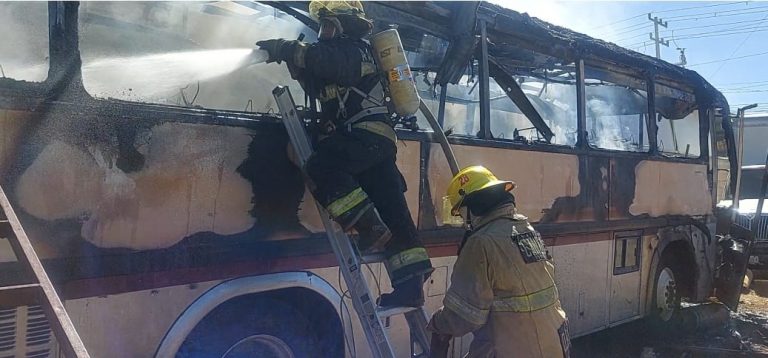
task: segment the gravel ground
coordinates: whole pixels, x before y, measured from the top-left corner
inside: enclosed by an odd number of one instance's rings
[[[730,320],[726,325],[705,331],[694,331],[690,329],[678,329],[671,333],[660,333],[649,328],[643,321],[633,322],[574,340],[572,357],[578,358],[623,357],[661,358],[708,357],[768,357],[768,281],[764,281],[748,293],[742,295],[739,312],[730,314]]]

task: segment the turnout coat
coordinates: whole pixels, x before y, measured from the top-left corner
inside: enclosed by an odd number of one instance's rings
[[[450,287],[443,301],[444,306],[432,317],[428,328],[438,333],[458,337],[470,332],[475,334],[467,357],[568,357],[570,343],[565,313],[561,307],[554,281],[554,269],[540,236],[523,215],[518,214],[512,203],[500,206],[485,216],[477,219],[474,225],[475,229],[464,245],[454,266]]]

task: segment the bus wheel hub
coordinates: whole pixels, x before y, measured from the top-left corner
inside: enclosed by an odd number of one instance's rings
[[[250,336],[243,339],[231,346],[224,354],[221,358],[238,358],[253,357],[276,358],[293,358],[294,356],[290,347],[281,339],[272,335],[260,334]]]

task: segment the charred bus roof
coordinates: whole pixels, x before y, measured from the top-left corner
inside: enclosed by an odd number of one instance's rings
[[[657,103],[656,108],[670,118],[682,118],[681,113],[672,113],[677,107],[682,114],[702,105],[719,107],[726,116],[730,111],[723,95],[696,72],[621,47],[487,2],[365,2],[367,15],[374,20],[378,31],[394,24],[398,27],[405,49],[412,52],[413,66],[416,70],[434,71],[440,84],[455,83],[473,67],[469,64],[478,57],[479,22],[486,23],[490,74],[501,85],[514,80],[512,76],[521,73],[553,82],[568,69],[573,69],[578,60],[585,61],[587,77],[610,81],[632,88],[642,89],[648,83],[654,83],[657,92],[678,101],[670,104]],[[79,75],[80,55],[78,51],[77,3],[65,4],[61,7],[49,6],[49,11],[60,12],[62,16],[50,17],[62,20],[49,24],[50,44],[50,74],[43,84],[0,78],[0,102],[13,107],[34,107],[46,101],[84,92],[67,84]],[[239,3],[258,7],[271,6],[297,19],[311,29],[318,25],[306,15],[308,2],[265,2],[259,3]],[[536,113],[525,111],[528,116],[539,117]]]
[[[621,74],[643,80],[653,78],[656,83],[694,94],[706,103],[721,107],[728,113],[728,105],[723,95],[696,72],[559,26],[551,24],[537,18],[486,2],[365,2],[367,14],[382,29],[391,24],[397,25],[406,50],[424,53],[443,50],[445,55],[438,64],[427,62],[413,66],[438,72],[438,79],[441,83],[456,82],[476,53],[477,35],[480,31],[476,25],[478,21],[486,21],[489,41],[488,50],[490,59],[507,73],[526,67],[552,67],[556,63],[572,63],[580,59],[593,66],[611,71],[614,75]],[[279,2],[268,4],[290,13],[309,26],[317,26],[305,15],[307,2]],[[434,41],[424,40],[430,36],[437,37],[443,46],[434,46]]]

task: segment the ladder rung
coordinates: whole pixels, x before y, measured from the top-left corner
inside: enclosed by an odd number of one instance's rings
[[[385,255],[382,253],[378,253],[380,254],[375,254],[360,256],[360,262],[364,264],[380,263],[385,261],[386,259]]]
[[[384,309],[377,307],[377,313],[380,318],[385,318],[401,314],[404,314],[418,309],[420,308],[414,307],[392,307]]]
[[[39,284],[22,284],[24,285],[19,285],[0,287],[0,307],[6,308],[15,307],[33,304],[37,304],[42,288]]]

